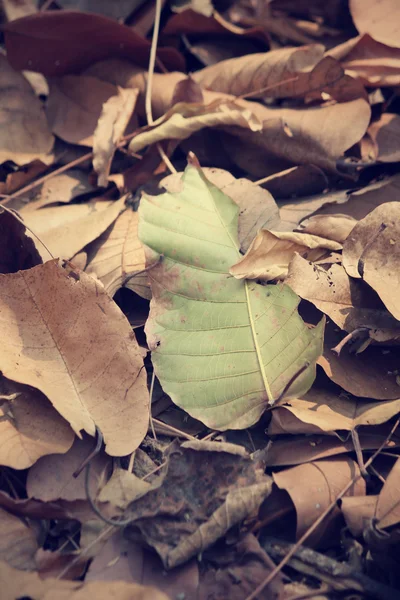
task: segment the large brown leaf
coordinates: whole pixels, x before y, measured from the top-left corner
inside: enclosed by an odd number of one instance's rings
[[[349,100],[358,97],[365,96],[365,91],[361,85],[345,74],[339,63],[331,57],[323,57],[324,47],[318,44],[294,48],[284,48],[261,54],[254,54],[222,61],[217,64],[196,72],[193,76],[194,80],[207,89],[239,96],[253,95],[260,98],[264,96],[281,98],[286,97],[302,97],[309,96],[321,99],[321,92],[325,92],[340,100]]]
[[[81,71],[96,61],[114,57],[134,59],[137,64],[147,69],[151,43],[136,33],[130,28],[105,17],[84,12],[62,10],[64,11],[45,11],[13,21],[5,26],[6,49],[10,62],[15,69],[38,71],[47,76],[63,75]],[[182,55],[171,47],[158,50],[158,57],[170,70],[184,70],[184,61]]]
[[[360,33],[368,33],[376,40],[391,46],[400,48],[400,42],[399,38],[400,28],[399,24],[400,20],[400,6],[397,0],[350,0],[349,6],[352,18],[356,27]]]
[[[86,600],[91,597],[97,600],[135,600],[169,600],[165,594],[153,587],[147,587],[134,583],[127,583],[123,581],[105,582],[100,581],[84,583],[80,581],[69,581],[50,578],[42,580],[38,573],[25,573],[8,566],[5,562],[0,562],[0,586],[2,590],[2,600],[13,600],[25,598],[40,600],[73,600]]]
[[[138,213],[128,209],[116,219],[113,225],[102,234],[88,249],[89,256],[86,272],[93,274],[102,282],[107,292],[112,296],[122,287],[127,287],[141,296],[147,298],[151,297],[147,276],[144,272],[146,266],[144,250],[138,236]]]
[[[47,454],[64,453],[71,447],[74,439],[74,433],[68,424],[52,406],[50,402],[37,390],[0,378],[0,385],[0,464],[18,469],[26,469],[42,456]]]
[[[0,71],[1,75],[0,88],[1,97],[0,106],[1,127],[0,158],[0,163],[11,160],[20,165],[24,165],[36,159],[40,160],[46,164],[50,164],[54,158],[51,152],[54,140],[48,125],[41,101],[35,95],[33,90],[25,78],[11,67],[6,57],[1,54],[0,59]]]
[[[87,146],[93,146],[93,137],[104,103],[118,94],[118,89],[111,84],[88,76],[66,75],[66,76],[52,79],[50,83],[50,90],[46,110],[48,121],[53,133],[67,142]]]
[[[0,356],[0,368],[6,377],[36,387],[44,393],[77,433],[83,429],[93,436],[97,425],[103,434],[108,454],[124,455],[132,451],[139,445],[147,430],[149,402],[142,357],[129,323],[99,283],[84,273],[61,267],[55,260],[15,274],[1,276],[0,301],[2,344]]]

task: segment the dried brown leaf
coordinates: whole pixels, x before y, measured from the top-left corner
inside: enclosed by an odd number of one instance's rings
[[[34,15],[13,21],[5,26],[6,48],[10,63],[17,70],[27,69],[42,73],[47,76],[57,76],[81,71],[93,63],[109,58],[134,59],[135,63],[144,68],[148,68],[151,42],[136,33],[133,29],[102,16],[72,10],[70,11],[42,11]],[[157,53],[158,57],[168,70],[184,71],[184,59],[178,51],[172,48],[160,48]]]
[[[362,497],[346,497],[341,500],[341,509],[347,526],[354,537],[362,537],[366,525],[375,515],[378,496],[376,495],[369,495]]]
[[[317,361],[331,380],[355,396],[380,400],[397,399],[400,395],[400,386],[395,379],[398,367],[398,358],[397,353],[377,346],[370,346],[360,354],[355,354],[350,352],[347,345],[342,349],[339,356],[331,349],[337,346],[344,336],[343,332],[339,331],[328,324],[325,330],[324,354]]]
[[[364,85],[372,87],[379,87],[396,85],[400,85],[400,75],[399,71],[400,59],[400,49],[387,46],[374,39],[369,34],[365,34],[351,39],[328,51],[327,54],[339,60],[346,72],[354,77],[358,77]]]
[[[343,264],[348,274],[353,277],[361,277],[376,291],[387,308],[396,319],[400,319],[400,281],[398,269],[400,253],[400,202],[388,202],[379,206],[357,224],[344,244],[343,253]]]
[[[24,211],[29,210],[36,210],[54,204],[61,203],[66,204],[78,197],[89,192],[93,192],[96,188],[89,183],[88,176],[85,172],[78,169],[71,169],[64,173],[55,176],[43,183],[36,193],[32,201],[24,207]]]
[[[17,469],[25,469],[29,467],[45,454],[64,453],[71,447],[75,436],[69,425],[52,406],[45,396],[37,390],[0,378],[0,437],[2,441],[0,448],[0,464]]]
[[[0,71],[1,75],[0,84],[1,99],[0,108],[1,124],[0,163],[7,161],[13,161],[19,165],[25,165],[36,159],[46,164],[51,164],[55,158],[51,153],[54,143],[54,139],[48,125],[41,101],[35,95],[30,85],[23,75],[12,68],[5,56],[0,55]]]
[[[94,448],[94,441],[86,436],[83,440],[76,438],[71,448],[63,455],[54,454],[39,459],[28,472],[27,484],[27,493],[29,497],[46,502],[51,502],[61,499],[70,501],[81,500],[86,500],[86,494],[84,480],[84,472],[80,473],[78,477],[74,477],[73,473],[80,468],[84,461]],[[100,453],[91,460],[92,472],[92,478],[90,482],[90,495],[95,495],[97,491],[97,483],[102,477],[105,479],[111,466],[110,459],[104,453]]]
[[[272,414],[272,420],[268,430],[269,435],[285,432],[291,434],[328,433],[332,433],[336,430],[345,430],[349,431],[361,425],[378,425],[387,421],[400,410],[400,399],[395,400],[371,402],[364,399],[358,399],[338,390],[314,386],[303,398],[287,400],[284,405],[274,408]]]
[[[321,193],[328,188],[328,179],[324,173],[320,168],[313,165],[300,165],[302,166],[292,167],[279,172],[274,173],[261,179],[258,184],[269,191],[273,195],[275,199],[289,199]],[[268,169],[266,164],[265,169],[267,174]]]
[[[337,211],[337,204],[345,204],[348,200],[348,196],[346,191],[341,190],[327,193],[323,193],[304,198],[299,198],[293,201],[283,202],[279,202],[281,221],[279,230],[284,231],[290,231],[297,228],[302,221],[317,211],[319,212],[323,210],[323,207],[328,207],[332,212]]]
[[[50,91],[47,103],[46,113],[52,132],[67,142],[87,146],[93,146],[93,136],[102,110],[103,104],[118,93],[117,88],[111,84],[92,77],[79,75],[68,75],[61,78],[55,78],[50,81]]]
[[[0,309],[2,313],[2,350],[0,358],[0,368],[6,377],[35,387],[44,393],[77,433],[82,429],[94,436],[96,426],[102,431],[108,454],[123,455],[130,453],[139,445],[145,434],[148,422],[148,393],[146,387],[146,377],[140,350],[127,320],[99,283],[84,273],[61,267],[55,260],[45,264],[14,274],[1,276],[1,290]]]
[[[397,0],[350,0],[349,6],[352,18],[356,27],[360,33],[368,33],[376,40],[389,46],[400,47],[399,37],[400,31],[399,20],[400,22],[400,7]]]
[[[326,255],[328,250],[341,250],[341,245],[336,242],[308,234],[293,232],[273,232],[263,229],[257,235],[243,258],[229,269],[230,274],[239,279],[259,279],[263,281],[280,280],[286,277],[290,262],[297,252],[309,260],[317,260]]]
[[[317,214],[301,222],[299,229],[303,232],[315,235],[341,243],[345,241],[357,222],[353,217],[342,214],[337,214],[323,215]]]
[[[290,263],[288,276],[285,281],[300,297],[311,302],[320,310],[331,318],[341,329],[350,332],[361,327],[369,329],[369,336],[380,341],[387,341],[400,337],[400,322],[393,318],[376,295],[362,282],[350,278],[343,267],[338,264],[332,264],[328,270],[313,264],[296,254]]]
[[[101,582],[92,582],[84,583],[80,581],[68,581],[49,578],[44,580],[36,573],[26,573],[18,571],[1,562],[0,567],[0,584],[2,591],[2,600],[14,600],[18,598],[33,598],[37,600],[82,600],[89,598],[96,598],[96,600],[108,600],[112,598],[116,600],[168,600],[168,596],[153,587],[145,587],[138,584],[119,581],[105,583]]]
[[[207,548],[226,533],[233,525],[254,514],[265,497],[270,493],[272,482],[250,458],[241,447],[224,443],[195,441],[195,442],[174,443],[170,448],[168,465],[161,485],[133,503],[130,508],[132,512],[132,525],[139,529],[146,542],[157,550],[165,567],[170,568],[180,565]]]
[[[368,132],[377,148],[377,154],[376,159],[382,162],[396,162],[400,160],[400,152],[399,148],[400,144],[400,118],[398,115],[384,112],[378,120],[373,122],[369,127]]]
[[[5,561],[9,565],[17,569],[28,570],[34,570],[36,565],[34,558],[38,545],[36,538],[35,532],[20,519],[0,508],[0,527],[1,531],[0,544],[0,561]],[[4,582],[2,585],[2,595],[4,591]]]
[[[69,259],[77,253],[85,246],[96,239],[100,235],[115,221],[124,209],[125,203],[125,196],[119,200],[114,202],[95,200],[85,204],[74,204],[58,207],[44,208],[38,211],[22,210],[24,221],[46,246],[54,257]],[[40,254],[45,260],[49,260],[49,252],[35,237],[35,243]]]
[[[273,474],[273,478],[278,487],[288,492],[296,509],[297,518],[296,537],[300,538],[331,503],[342,489],[359,473],[358,465],[348,457],[338,457],[296,466]],[[327,529],[332,526],[332,522],[341,514],[338,508],[330,513],[330,518],[325,520],[308,539],[308,543],[314,544],[325,534]],[[347,496],[364,496],[366,489],[365,481],[361,479],[347,491]]]
[[[27,269],[37,265],[42,262],[41,258],[32,239],[26,235],[26,230],[24,224],[12,214],[0,208],[0,273],[5,274]]]
[[[133,112],[135,108],[139,90],[135,89],[125,89],[117,87],[117,96],[113,96],[104,103],[102,109],[93,137],[93,167],[98,175],[98,185],[101,187],[107,187],[111,164],[117,145],[124,133],[132,116]]]
[[[261,98],[265,96],[274,98],[295,97],[310,97],[321,99],[321,91],[337,99],[343,101],[366,96],[363,86],[345,74],[339,63],[331,57],[323,58],[324,48],[320,43],[296,48],[289,47],[258,54],[253,54],[222,61],[196,72],[193,76],[196,81],[205,88],[211,90],[239,96],[249,96]]]
[[[391,526],[400,522],[400,459],[398,459],[391,470],[378,497],[376,507],[375,517],[378,521],[376,525],[380,528],[386,528]]]
[[[143,247],[138,238],[138,213],[128,209],[116,219],[113,225],[102,234],[88,249],[89,256],[86,270],[89,274],[94,275],[102,282],[107,292],[112,296],[122,287],[127,287],[141,296],[149,299],[151,295],[146,273],[142,273],[146,267]]]
[[[149,491],[150,485],[147,481],[141,479],[132,473],[124,469],[116,468],[111,477],[104,487],[101,490],[98,496],[98,500],[101,502],[108,502],[117,508],[124,509],[132,502],[145,494]]]

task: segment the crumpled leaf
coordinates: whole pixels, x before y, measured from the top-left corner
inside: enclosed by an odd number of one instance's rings
[[[388,45],[400,48],[399,34],[400,6],[396,0],[350,0],[349,7],[354,23],[359,33],[368,33],[377,41]]]
[[[102,111],[95,130],[93,140],[93,168],[98,174],[98,185],[101,187],[107,187],[108,183],[108,177],[110,170],[112,159],[118,143],[123,135],[134,111],[139,91],[136,89],[125,89],[118,87],[118,95],[110,98],[103,104]]]
[[[142,273],[146,267],[144,250],[138,236],[138,213],[127,208],[115,221],[112,226],[103,233],[89,248],[88,264],[86,268],[87,273],[94,274],[103,284],[107,292],[112,296],[122,287],[126,287],[145,298],[150,299],[151,295],[146,273]]]
[[[0,360],[0,368],[5,376],[16,381],[34,386],[46,395],[60,414],[70,423],[75,432],[79,433],[82,429],[94,436],[96,425],[103,433],[107,452],[113,456],[129,454],[140,444],[147,430],[149,400],[146,385],[146,376],[140,351],[128,321],[104,290],[103,286],[86,274],[69,268],[62,268],[55,260],[25,271],[1,276],[0,296],[1,332],[2,342]]]
[[[337,457],[296,466],[273,474],[273,478],[278,487],[288,492],[295,506],[297,515],[296,538],[300,538],[332,502],[337,495],[354,476],[359,473],[359,467],[354,461],[347,457]],[[332,526],[332,520],[336,520],[341,513],[337,507],[331,514],[329,519],[326,519],[308,539],[308,544],[314,544],[325,534],[327,529]],[[347,496],[364,496],[366,491],[365,481],[361,478],[347,492]],[[304,485],[307,481],[307,493],[304,493]]]
[[[358,221],[350,216],[343,214],[316,214],[301,222],[299,230],[305,233],[315,235],[341,243],[345,241]]]
[[[233,200],[238,206],[240,210],[238,221],[238,234],[241,252],[246,252],[257,233],[262,227],[271,228],[278,226],[280,222],[279,215],[279,210],[273,198],[269,192],[247,179],[243,178],[237,179],[228,171],[222,169],[204,168],[203,171],[209,181],[217,187]],[[169,192],[176,193],[182,190],[182,173],[178,173],[167,176],[159,184]]]
[[[272,404],[283,392],[289,396],[304,393],[311,385],[315,372],[315,361],[321,350],[323,321],[314,329],[307,328],[297,312],[298,298],[284,286],[261,287],[256,283],[236,280],[229,275],[229,267],[240,257],[237,238],[238,209],[231,199],[211,184],[197,167],[188,165],[183,178],[183,191],[177,194],[167,193],[153,197],[143,196],[140,207],[139,237],[150,249],[147,262],[154,265],[148,272],[153,294],[150,313],[145,330],[156,374],[163,388],[173,401],[193,416],[214,429],[243,429],[256,422],[268,404]]]
[[[254,515],[263,500],[271,491],[272,481],[242,448],[233,444],[197,441],[190,442],[173,443],[168,452],[168,463],[161,485],[130,505],[132,520],[130,527],[138,528],[147,544],[155,548],[162,560],[165,567],[169,569],[184,563],[190,558],[205,550],[226,533],[226,531],[246,518]]]
[[[315,261],[328,254],[327,250],[337,251],[341,249],[341,245],[336,242],[308,234],[293,232],[274,232],[264,229],[259,232],[247,251],[245,256],[230,268],[229,272],[238,279],[259,279],[263,281],[281,280],[286,277],[291,259],[298,253],[309,261]]]
[[[313,264],[296,254],[290,263],[288,276],[285,281],[300,297],[311,302],[320,310],[331,318],[341,329],[350,332],[362,327],[367,329],[370,337],[379,341],[386,341],[400,337],[400,322],[393,318],[375,294],[361,281],[350,278],[342,266],[338,264],[332,264],[328,270]]]
[[[307,434],[321,432],[332,433],[336,430],[345,430],[349,431],[361,425],[378,425],[387,421],[400,410],[400,399],[393,400],[372,402],[365,399],[358,399],[338,390],[314,385],[308,393],[300,399],[289,399],[284,405],[274,408],[272,414],[272,421],[268,430],[269,435],[284,431],[291,434],[298,434],[303,433]]]
[[[37,600],[82,600],[89,598],[96,598],[96,600],[133,600],[168,600],[168,596],[153,587],[145,587],[135,583],[126,583],[122,581],[109,582],[97,581],[88,582],[60,580],[51,578],[42,580],[38,573],[25,573],[9,567],[6,563],[0,561],[0,584],[2,591],[2,600],[15,600],[19,598],[33,598]]]
[[[93,440],[88,436],[83,439],[76,438],[71,448],[64,455],[54,454],[40,458],[28,472],[26,488],[28,496],[44,502],[52,502],[60,499],[69,501],[86,500],[87,496],[84,483],[85,477],[83,471],[76,478],[72,474],[79,469],[94,447]],[[97,491],[97,480],[106,479],[111,466],[109,457],[102,453],[98,453],[91,461],[91,468],[92,476],[89,482],[90,494],[95,495]]]
[[[136,33],[133,29],[103,16],[74,10],[69,11],[42,11],[30,16],[19,19],[5,25],[4,29],[7,54],[11,65],[18,70],[32,70],[50,77],[79,72],[95,62],[110,58],[125,58],[132,61],[144,68],[148,68],[151,42]],[[184,71],[184,58],[175,48],[159,48],[156,54],[168,70]]]
[[[262,124],[247,108],[243,109],[232,102],[227,103],[222,103],[218,106],[210,107],[209,112],[204,112],[208,109],[202,109],[202,114],[187,117],[177,112],[173,114],[165,121],[148,131],[139,134],[132,139],[129,145],[129,150],[133,152],[137,152],[147,146],[161,141],[165,139],[181,140],[186,139],[196,132],[206,127],[227,126],[236,126],[249,129],[254,132],[258,132],[262,130]]]
[[[13,161],[19,165],[25,165],[36,159],[46,164],[51,164],[55,158],[51,153],[54,143],[54,139],[49,128],[41,101],[36,97],[32,88],[23,75],[12,68],[4,55],[0,55],[0,72],[1,76],[0,85],[1,99],[0,106],[1,128],[0,163],[7,161]]]
[[[86,146],[93,146],[93,138],[102,110],[103,104],[118,94],[118,89],[113,85],[90,76],[76,75],[68,75],[60,78],[55,78],[50,81],[50,90],[46,108],[47,119],[53,133],[65,141],[74,144]]]
[[[0,508],[0,527],[1,531],[0,544],[0,565],[5,564],[1,561],[6,561],[10,567],[15,567],[16,569],[29,570],[34,570],[36,567],[34,558],[38,545],[34,530],[26,525],[22,520]],[[0,576],[0,584],[2,588],[2,597],[5,590],[4,582],[1,583],[1,574]]]
[[[400,282],[398,265],[400,258],[400,202],[388,202],[379,206],[357,224],[344,244],[343,253],[343,264],[348,274],[352,277],[361,277],[376,291],[387,308],[396,319],[400,319]]]
[[[74,439],[74,434],[71,428],[52,406],[50,402],[37,390],[0,378],[0,437],[2,441],[0,447],[0,464],[17,469],[27,469],[41,457],[47,454],[64,453],[71,447]]]
[[[54,257],[69,259],[104,232],[118,217],[125,207],[125,197],[114,202],[95,200],[85,204],[75,204],[58,207],[43,208],[39,211],[26,210],[22,212],[24,221],[46,246],[45,248],[35,237],[35,243],[38,250],[43,259],[48,260],[50,256],[48,249]]]
[[[310,96],[321,100],[321,92],[325,92],[340,100],[350,100],[358,97],[365,96],[365,91],[361,85],[346,75],[338,62],[331,57],[323,58],[324,48],[321,44],[312,44],[295,48],[287,47],[263,53],[253,54],[221,61],[216,64],[196,72],[193,76],[194,80],[207,89],[239,96],[263,97],[264,96],[276,98]]]

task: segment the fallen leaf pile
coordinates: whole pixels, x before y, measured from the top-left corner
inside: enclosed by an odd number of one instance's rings
[[[244,0],[138,0],[3,0],[1,8],[0,104],[2,134],[0,148],[0,599],[231,600],[289,600],[306,597],[393,600],[399,597],[400,502],[400,11],[397,0],[331,0],[248,2]]]

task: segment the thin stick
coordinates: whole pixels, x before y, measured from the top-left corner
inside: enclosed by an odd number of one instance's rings
[[[151,382],[149,395],[150,397],[150,401],[149,420],[151,429],[154,439],[157,440],[157,438],[153,423],[151,411],[152,399],[154,390],[155,376],[154,367],[153,370]]]
[[[245,600],[254,600],[276,576],[289,561],[299,548],[317,528],[331,511],[336,507],[337,501],[343,497],[346,493],[362,476],[360,473],[352,478],[336,497],[296,543],[281,561],[257,587]],[[368,460],[365,464],[366,469],[376,458],[384,447],[390,440],[400,423],[400,417],[399,417],[386,438],[372,456]]]
[[[55,258],[49,249],[46,245],[34,231],[28,226],[26,224],[19,216],[17,213],[12,210],[1,204],[0,205],[0,209],[2,209],[11,215],[23,225],[40,243],[46,250],[48,252],[52,259],[54,259]]]

